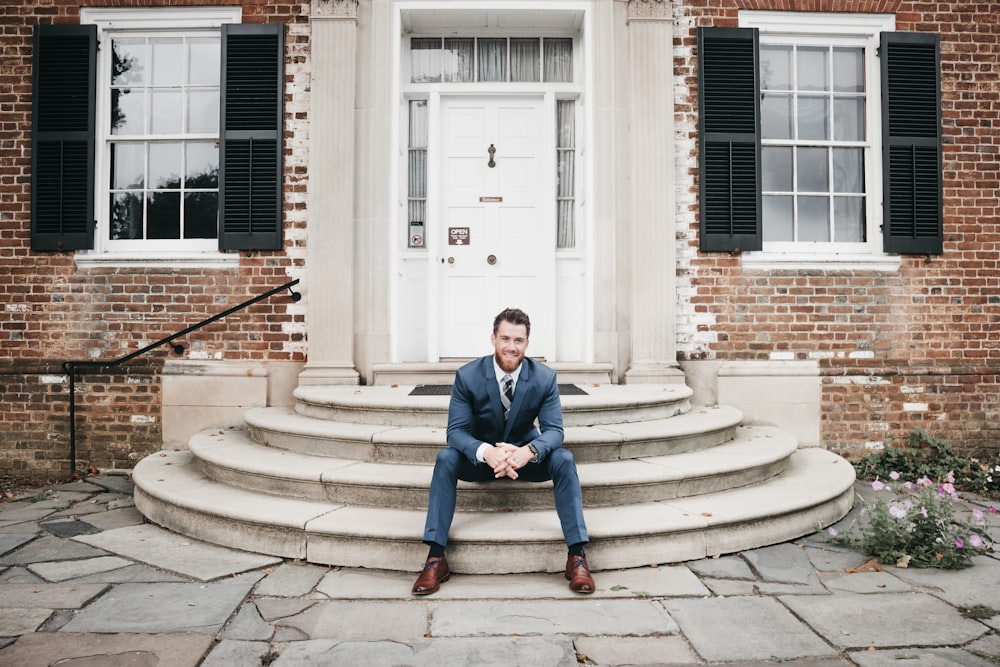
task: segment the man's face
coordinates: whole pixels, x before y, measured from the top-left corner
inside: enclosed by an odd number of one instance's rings
[[[527,330],[525,325],[518,325],[505,321],[501,321],[495,334],[491,334],[491,340],[495,348],[495,359],[500,368],[507,373],[513,372],[521,363],[528,345]]]

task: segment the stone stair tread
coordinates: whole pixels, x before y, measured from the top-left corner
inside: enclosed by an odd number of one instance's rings
[[[386,486],[428,488],[433,466],[428,464],[401,464],[370,462],[307,454],[269,447],[253,442],[245,430],[209,430],[196,435],[188,445],[196,457],[210,465],[257,476],[321,483],[347,483]],[[578,463],[581,486],[614,486],[624,484],[639,484],[715,475],[774,463],[788,457],[797,447],[794,437],[779,429],[763,426],[738,428],[735,440],[708,449],[671,455],[604,462]],[[477,486],[473,483],[459,482],[461,487]],[[550,489],[551,482],[537,486]],[[506,484],[505,479],[493,483]]]
[[[855,475],[850,463],[819,447],[796,450],[787,469],[765,483],[743,488],[673,500],[602,508],[585,508],[588,530],[595,541],[623,535],[639,536],[753,522],[822,504],[851,490]],[[271,523],[312,533],[389,540],[420,540],[425,516],[424,511],[352,506],[277,497],[231,487],[208,479],[194,467],[190,452],[169,452],[164,458],[147,458],[134,469],[135,485],[160,501],[220,518],[245,523]],[[510,543],[561,540],[560,526],[554,510],[486,513],[457,512],[451,536],[454,541],[480,541]],[[178,526],[167,526],[184,533]]]
[[[296,413],[293,409],[284,407],[268,407],[247,410],[244,419],[249,426],[271,432],[277,432],[321,439],[342,440],[356,440],[367,444],[398,445],[436,445],[442,447],[446,446],[446,429],[442,426],[399,426],[357,423],[318,419]],[[565,427],[565,444],[595,444],[620,443],[631,440],[670,439],[734,427],[741,422],[743,415],[738,409],[728,406],[700,407],[673,417],[650,421]]]

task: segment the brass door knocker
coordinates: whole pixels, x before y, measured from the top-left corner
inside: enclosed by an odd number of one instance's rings
[[[496,165],[494,158],[495,152],[496,154],[496,149],[493,144],[490,144],[488,151],[489,156],[488,167],[493,169]]]

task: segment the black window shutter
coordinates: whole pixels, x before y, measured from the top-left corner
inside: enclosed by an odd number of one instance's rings
[[[282,183],[283,171],[282,146],[284,70],[284,30],[281,24],[227,24],[222,29],[222,64],[221,143],[219,245],[221,250],[278,250],[282,248]]]
[[[31,210],[31,249],[37,251],[65,251],[94,248],[94,166],[97,27],[93,25],[35,25],[33,40],[32,159]]]
[[[940,70],[939,39],[938,34],[885,32],[881,34],[881,46],[883,177],[883,239],[885,252],[905,254],[940,254],[943,250],[943,221]]]
[[[755,28],[698,28],[699,95],[700,227],[700,250],[705,251],[741,251],[760,250],[762,246],[760,176],[760,122],[758,48],[758,32]]]

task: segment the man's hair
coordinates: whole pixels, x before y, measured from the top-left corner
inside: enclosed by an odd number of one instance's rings
[[[497,333],[500,323],[505,321],[515,325],[524,325],[526,328],[526,338],[530,338],[530,320],[527,314],[522,310],[515,308],[507,308],[499,313],[495,318],[493,325],[493,335]]]

